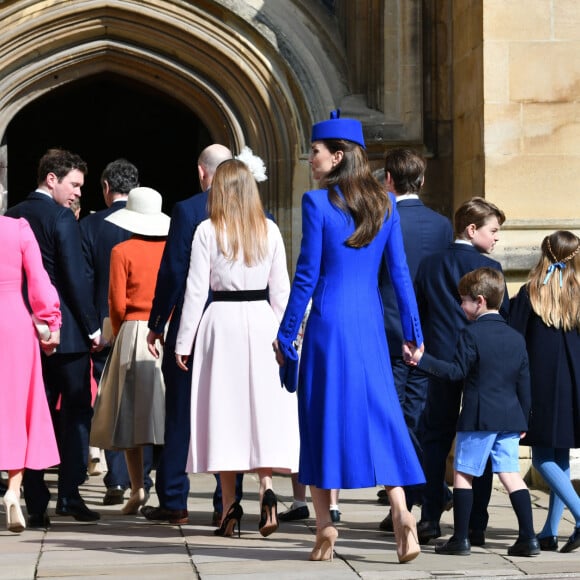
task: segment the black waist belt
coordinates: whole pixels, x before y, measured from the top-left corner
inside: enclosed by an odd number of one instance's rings
[[[260,301],[268,299],[268,292],[267,288],[262,290],[252,290],[230,291],[212,291],[212,301],[240,302],[245,301]]]

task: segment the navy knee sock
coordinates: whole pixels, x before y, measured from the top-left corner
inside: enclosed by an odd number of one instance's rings
[[[473,493],[472,489],[459,489],[455,488],[453,491],[453,509],[454,529],[453,538],[460,540],[468,539],[470,517],[473,503]]]
[[[521,489],[509,494],[510,501],[517,517],[519,528],[518,540],[526,540],[534,538],[535,534],[533,524],[533,519],[530,495],[528,489]]]

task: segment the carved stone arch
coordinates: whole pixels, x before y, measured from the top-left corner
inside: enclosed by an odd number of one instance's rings
[[[324,108],[332,106],[333,93],[342,82],[343,75],[329,57],[312,54],[296,73],[288,59],[290,48],[279,49],[281,40],[273,33],[275,21],[286,12],[237,13],[236,6],[244,3],[211,1],[183,2],[164,0],[90,0],[80,3],[55,0],[17,0],[1,8],[0,58],[3,74],[0,80],[0,137],[4,134],[11,119],[28,104],[55,88],[101,73],[110,72],[162,90],[186,106],[205,123],[213,139],[228,144],[235,150],[248,143],[267,163],[269,179],[261,188],[266,204],[275,210],[283,233],[296,239],[292,234],[292,208],[296,206],[296,191],[303,191],[305,157],[312,120]],[[294,49],[303,55],[317,47],[315,30],[304,33],[305,42]],[[303,80],[309,75],[317,75],[324,66],[327,74],[321,75],[318,82]],[[283,4],[306,20],[307,15],[290,2]]]

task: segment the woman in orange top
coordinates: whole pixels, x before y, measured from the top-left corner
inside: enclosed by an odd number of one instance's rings
[[[150,444],[159,445],[164,443],[165,390],[160,365],[161,357],[156,359],[148,352],[146,337],[148,330],[147,324],[154,294],[156,280],[169,227],[170,218],[161,212],[162,196],[152,188],[140,187],[130,191],[126,206],[105,219],[135,234],[130,239],[115,246],[111,253],[109,296],[109,311],[115,343],[102,375],[96,402],[91,432],[91,445],[106,449],[124,449],[131,483],[131,496],[122,509],[123,514],[136,514],[140,506],[145,504],[148,498],[144,489],[143,472],[143,446]]]

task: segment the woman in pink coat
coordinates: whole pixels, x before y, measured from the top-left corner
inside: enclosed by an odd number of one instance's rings
[[[43,382],[40,356],[39,337],[23,297],[23,286],[33,315],[39,321],[45,324],[43,332],[44,340],[40,340],[40,346],[47,355],[52,354],[60,339],[61,316],[59,298],[44,268],[38,243],[27,221],[0,216],[0,302],[2,306],[2,315],[0,319],[0,335],[7,338],[0,352],[0,401],[0,469],[8,471],[9,476],[8,489],[4,497],[8,530],[18,533],[26,527],[20,506],[20,491],[24,468],[43,469],[59,463],[59,455]]]

